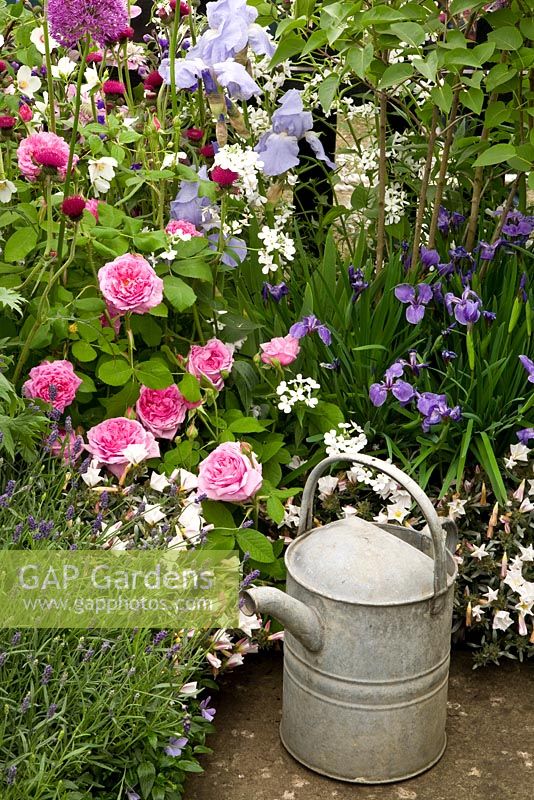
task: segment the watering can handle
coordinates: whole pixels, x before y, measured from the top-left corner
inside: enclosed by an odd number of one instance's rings
[[[407,491],[420,507],[427,522],[433,543],[434,555],[434,596],[441,594],[447,589],[447,579],[445,545],[445,536],[437,514],[430,500],[414,480],[392,464],[367,455],[357,453],[332,456],[321,461],[311,472],[305,485],[302,497],[300,520],[297,537],[312,527],[314,496],[318,481],[325,471],[327,467],[340,461],[348,461],[358,463],[384,473],[396,481]]]

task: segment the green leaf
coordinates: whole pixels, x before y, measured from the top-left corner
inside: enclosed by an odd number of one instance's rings
[[[185,373],[178,385],[179,390],[186,400],[192,403],[200,402],[201,399],[200,384],[196,377],[189,373]]]
[[[187,772],[196,773],[201,773],[205,771],[198,762],[187,760],[182,759],[178,762],[177,766],[181,769]]]
[[[523,36],[517,28],[510,26],[505,26],[492,31],[488,35],[488,41],[494,42],[497,48],[501,50],[512,51],[517,50],[523,45]]]
[[[228,427],[229,430],[234,433],[256,433],[265,431],[265,423],[253,417],[242,417],[230,423]]]
[[[162,338],[162,330],[154,318],[147,314],[143,314],[141,315],[132,315],[131,324],[132,330],[134,334],[140,334],[144,342],[150,347],[158,347]]]
[[[285,514],[285,510],[284,506],[280,500],[272,494],[268,499],[266,505],[267,513],[272,520],[277,524],[281,524],[284,518]]]
[[[27,302],[24,297],[14,290],[9,288],[1,287],[0,285],[0,305],[5,308],[12,310],[22,315],[22,304]]]
[[[484,121],[484,127],[489,128],[497,127],[508,120],[510,116],[510,112],[502,101],[497,101],[489,104],[486,110]]]
[[[483,166],[488,166],[502,163],[516,154],[516,149],[513,145],[507,144],[498,144],[489,147],[477,158],[473,165],[474,167]]]
[[[190,307],[195,303],[197,296],[191,287],[187,285],[184,281],[177,277],[171,276],[167,276],[164,280],[164,296],[177,311],[181,312]]]
[[[209,524],[213,524],[217,528],[227,528],[232,530],[237,529],[232,515],[230,511],[223,503],[211,500],[204,500],[202,503],[202,515]]]
[[[102,201],[100,201],[98,205],[98,225],[116,229],[121,226],[125,218],[125,214],[119,209]]]
[[[38,238],[38,233],[33,227],[25,227],[17,230],[10,236],[5,245],[4,252],[4,257],[5,261],[11,263],[23,260],[36,246]]]
[[[275,52],[269,66],[271,69],[285,61],[302,52],[305,45],[305,40],[300,36],[293,32],[282,39]]]
[[[73,343],[71,350],[72,354],[78,361],[85,362],[93,361],[98,355],[94,347],[86,341],[78,340]]]
[[[374,49],[372,44],[368,43],[363,47],[360,45],[353,45],[348,51],[346,57],[347,64],[359,78],[364,79],[367,71],[373,60],[374,56]]]
[[[212,283],[213,277],[210,265],[201,259],[192,259],[188,261],[176,261],[171,266],[172,271],[177,274],[186,277]]]
[[[150,231],[137,234],[133,239],[134,245],[136,249],[142,252],[153,252],[157,250],[166,249],[168,244],[167,237],[164,231]]]
[[[453,93],[449,83],[444,83],[443,85],[434,87],[431,91],[431,97],[433,101],[443,113],[448,114],[451,108],[453,99]]]
[[[389,65],[385,70],[380,79],[378,86],[379,89],[385,89],[397,85],[413,75],[414,68],[411,64],[403,63]]]
[[[92,312],[99,313],[103,312],[105,308],[105,303],[101,298],[95,297],[84,297],[76,300],[74,304],[76,309],[82,311]]]
[[[498,502],[502,505],[506,504],[507,494],[506,489],[497,462],[490,440],[486,432],[481,432],[477,444],[481,465],[489,477],[494,492]]]
[[[103,382],[112,386],[122,386],[128,381],[132,374],[132,370],[128,362],[122,359],[111,359],[101,363],[97,369],[98,378]]]
[[[264,563],[271,563],[274,559],[274,554],[272,545],[265,535],[254,529],[242,529],[237,532],[236,537],[238,543],[243,552],[249,552],[251,559]]]
[[[499,86],[506,83],[517,75],[517,70],[506,64],[501,64],[499,63],[491,68],[485,80],[487,90],[491,92]]]
[[[413,22],[405,22],[401,23],[396,23],[391,25],[390,30],[398,37],[400,41],[404,42],[414,47],[418,47],[423,44],[426,38],[426,32],[422,26]]]
[[[477,114],[481,113],[484,101],[484,94],[482,90],[475,88],[470,88],[460,92],[460,99],[462,104]]]
[[[429,81],[434,82],[436,78],[438,66],[438,56],[436,51],[432,50],[426,59],[418,58],[413,58],[412,63],[416,70],[425,77]]]
[[[137,773],[143,798],[143,800],[148,800],[151,791],[155,781],[156,776],[156,772],[154,764],[145,761],[137,765]]]
[[[165,389],[173,383],[173,376],[168,367],[160,360],[154,359],[136,365],[134,372],[136,377],[142,385],[150,389]]]
[[[318,95],[319,101],[324,111],[329,111],[339,86],[340,76],[332,73],[319,84]]]

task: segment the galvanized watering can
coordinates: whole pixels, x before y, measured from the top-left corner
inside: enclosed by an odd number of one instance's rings
[[[245,614],[270,613],[285,625],[283,713],[280,732],[283,745],[297,760],[313,770],[336,779],[358,783],[400,782],[425,770],[437,762],[446,748],[445,726],[455,562],[445,545],[445,532],[431,502],[416,483],[396,467],[372,457],[356,454],[326,458],[311,473],[304,489],[298,536],[286,550],[287,594],[270,587],[256,587],[242,593]],[[408,527],[371,523],[353,516],[312,530],[313,498],[318,479],[329,465],[344,460],[353,461],[387,474],[407,490],[420,507],[426,519],[430,535]]]

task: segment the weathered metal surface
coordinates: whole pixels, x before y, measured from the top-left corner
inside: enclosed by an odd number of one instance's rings
[[[284,690],[281,738],[289,753],[311,769],[341,780],[366,783],[395,782],[417,774],[435,764],[445,749],[445,727],[453,590],[456,568],[452,555],[445,550],[445,535],[432,504],[413,480],[390,464],[361,454],[326,459],[311,472],[303,494],[300,535],[286,550],[287,594],[268,587],[256,587],[245,593],[246,612],[264,611],[280,619],[285,624]],[[311,531],[313,496],[318,479],[328,465],[343,460],[358,462],[388,474],[410,492],[425,514],[430,536],[403,526],[378,526],[352,517]]]

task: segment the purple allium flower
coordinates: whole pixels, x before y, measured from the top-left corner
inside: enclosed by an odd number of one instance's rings
[[[526,428],[521,430],[517,431],[516,435],[519,442],[525,445],[528,445],[530,440],[534,438],[534,428]]]
[[[421,283],[414,287],[408,284],[400,284],[395,289],[395,297],[401,302],[408,305],[406,312],[406,320],[412,324],[418,324],[424,317],[426,305],[432,300],[433,296],[432,288],[429,284]]]
[[[436,267],[440,261],[440,257],[438,253],[435,249],[428,249],[422,245],[420,248],[420,257],[422,265],[426,270],[432,267]]]
[[[476,323],[480,317],[482,312],[482,303],[480,297],[472,290],[467,286],[462,294],[461,298],[457,298],[453,293],[447,293],[444,298],[445,305],[449,314],[454,314],[455,319],[462,325],[468,325]]]
[[[314,314],[305,316],[298,322],[291,326],[288,333],[295,338],[299,339],[311,334],[317,332],[320,338],[326,346],[331,345],[331,333],[327,326],[323,324]]]
[[[414,376],[419,377],[423,369],[429,368],[429,363],[418,362],[418,353],[414,350],[410,350],[408,354],[408,360],[400,359],[398,363],[400,363],[403,367],[407,367],[410,369]]]
[[[284,94],[279,103],[280,107],[273,113],[271,129],[262,135],[254,150],[261,155],[264,175],[273,176],[279,175],[299,165],[299,140],[304,138],[318,158],[323,161],[331,168],[335,168],[335,164],[328,158],[318,137],[312,130],[313,120],[311,112],[304,111],[301,93],[296,89],[291,89]]]
[[[262,298],[267,302],[270,296],[277,304],[281,301],[283,297],[289,295],[289,290],[285,282],[274,285],[264,281],[262,289]]]
[[[359,297],[369,286],[369,282],[365,281],[363,272],[361,268],[356,269],[351,265],[348,270],[349,279],[350,285],[353,291],[352,302],[356,302]]]
[[[188,744],[188,739],[184,737],[177,738],[172,736],[169,740],[169,744],[165,748],[165,753],[170,756],[177,757],[181,755],[183,748]]]
[[[502,243],[502,239],[497,239],[494,244],[489,244],[482,240],[479,241],[476,249],[479,253],[479,256],[481,260],[489,261],[493,260],[496,252]]]
[[[53,669],[51,665],[47,665],[44,670],[41,679],[41,684],[46,686],[49,682],[53,672]]]
[[[519,358],[523,367],[524,367],[528,374],[528,381],[534,384],[534,362],[529,358],[525,355],[520,355]]]
[[[209,722],[212,722],[216,714],[216,709],[208,706],[211,701],[211,696],[209,696],[200,702],[201,716]]]
[[[422,424],[423,431],[428,432],[431,426],[436,425],[446,420],[458,421],[461,417],[461,409],[458,405],[453,408],[448,406],[446,395],[429,392],[424,392],[417,398],[417,408],[424,417]]]
[[[397,400],[404,406],[415,397],[416,393],[413,387],[405,381],[399,379],[403,374],[403,365],[397,362],[388,368],[384,375],[385,380],[380,383],[376,383],[372,384],[369,390],[369,396],[374,406],[379,407],[384,404],[390,391]]]
[[[121,33],[128,24],[128,12],[126,3],[121,0],[72,0],[48,0],[47,12],[52,37],[66,47],[73,47],[88,34],[101,46],[104,47],[117,41]]]
[[[443,350],[441,354],[443,359],[446,363],[449,363],[457,357],[457,355],[454,351],[450,350]]]

